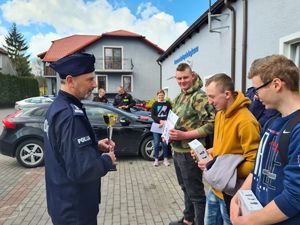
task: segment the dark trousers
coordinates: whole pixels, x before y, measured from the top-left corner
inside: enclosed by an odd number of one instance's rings
[[[185,219],[189,221],[194,221],[194,225],[204,225],[204,219],[206,199],[205,195],[204,186],[202,180],[202,172],[197,165],[189,153],[178,153],[174,152],[174,164],[178,182],[184,194],[184,200],[185,208],[183,212]]]

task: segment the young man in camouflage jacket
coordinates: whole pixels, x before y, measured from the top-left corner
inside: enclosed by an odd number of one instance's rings
[[[182,92],[175,98],[174,103],[173,111],[179,118],[174,128],[169,131],[172,149],[174,152],[174,164],[178,182],[184,193],[184,200],[185,208],[183,212],[184,216],[181,220],[175,222],[171,222],[170,225],[178,225],[182,224],[195,225],[200,225],[204,224],[204,216],[206,199],[204,190],[204,186],[202,182],[202,173],[197,166],[191,156],[188,143],[194,139],[199,139],[205,147],[205,138],[213,132],[213,125],[215,113],[213,107],[208,104],[208,100],[206,94],[201,88],[203,83],[199,76],[191,70],[191,67],[185,63],[178,64],[176,71],[176,80]]]

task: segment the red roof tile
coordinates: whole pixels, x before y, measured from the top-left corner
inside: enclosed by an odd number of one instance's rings
[[[102,34],[103,38],[105,36],[111,36],[124,37],[128,37],[139,38],[146,43],[151,46],[157,49],[159,53],[160,54],[164,53],[164,50],[162,49],[157,45],[145,38],[146,37],[139,34],[131,32],[124,30],[117,30],[115,31],[104,33]]]
[[[124,30],[115,30],[117,31],[107,32],[102,34],[102,36],[115,36],[130,37],[143,37],[143,36],[136,33],[131,32]]]
[[[148,40],[143,36],[135,33],[123,30],[117,30],[111,32],[103,33],[101,36],[97,35],[74,35],[53,41],[51,47],[45,52],[39,54],[38,57],[42,58],[46,62],[52,62],[57,60],[65,56],[78,52],[86,47],[91,44],[99,40],[103,37],[129,37],[141,39],[144,42],[157,50],[160,55],[165,51],[159,47],[155,44]]]
[[[50,62],[55,61],[61,58],[79,51],[89,45],[93,43],[101,38],[101,36],[93,35],[73,35],[68,37],[67,37],[53,41],[52,45],[51,46],[44,57],[43,56],[43,61]]]

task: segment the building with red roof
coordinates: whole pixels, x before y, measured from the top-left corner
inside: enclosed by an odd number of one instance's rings
[[[141,99],[149,99],[154,97],[157,90],[161,87],[160,66],[156,61],[165,51],[149,40],[145,38],[145,36],[124,30],[118,30],[97,35],[73,35],[52,41],[52,44],[48,50],[38,55],[44,61],[44,75],[47,80],[48,94],[55,94],[60,87],[59,76],[49,66],[50,63],[68,55],[78,52],[84,52],[94,54],[96,59],[95,67],[96,79],[98,88],[104,88],[108,95],[114,95],[118,86],[121,85],[136,98]],[[97,88],[93,91],[97,94]]]

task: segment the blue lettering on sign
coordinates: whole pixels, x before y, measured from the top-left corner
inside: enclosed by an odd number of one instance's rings
[[[185,53],[179,57],[180,58],[174,60],[174,64],[177,64],[182,61],[186,59],[187,58],[192,56],[199,51],[199,47],[198,46],[189,50]]]

